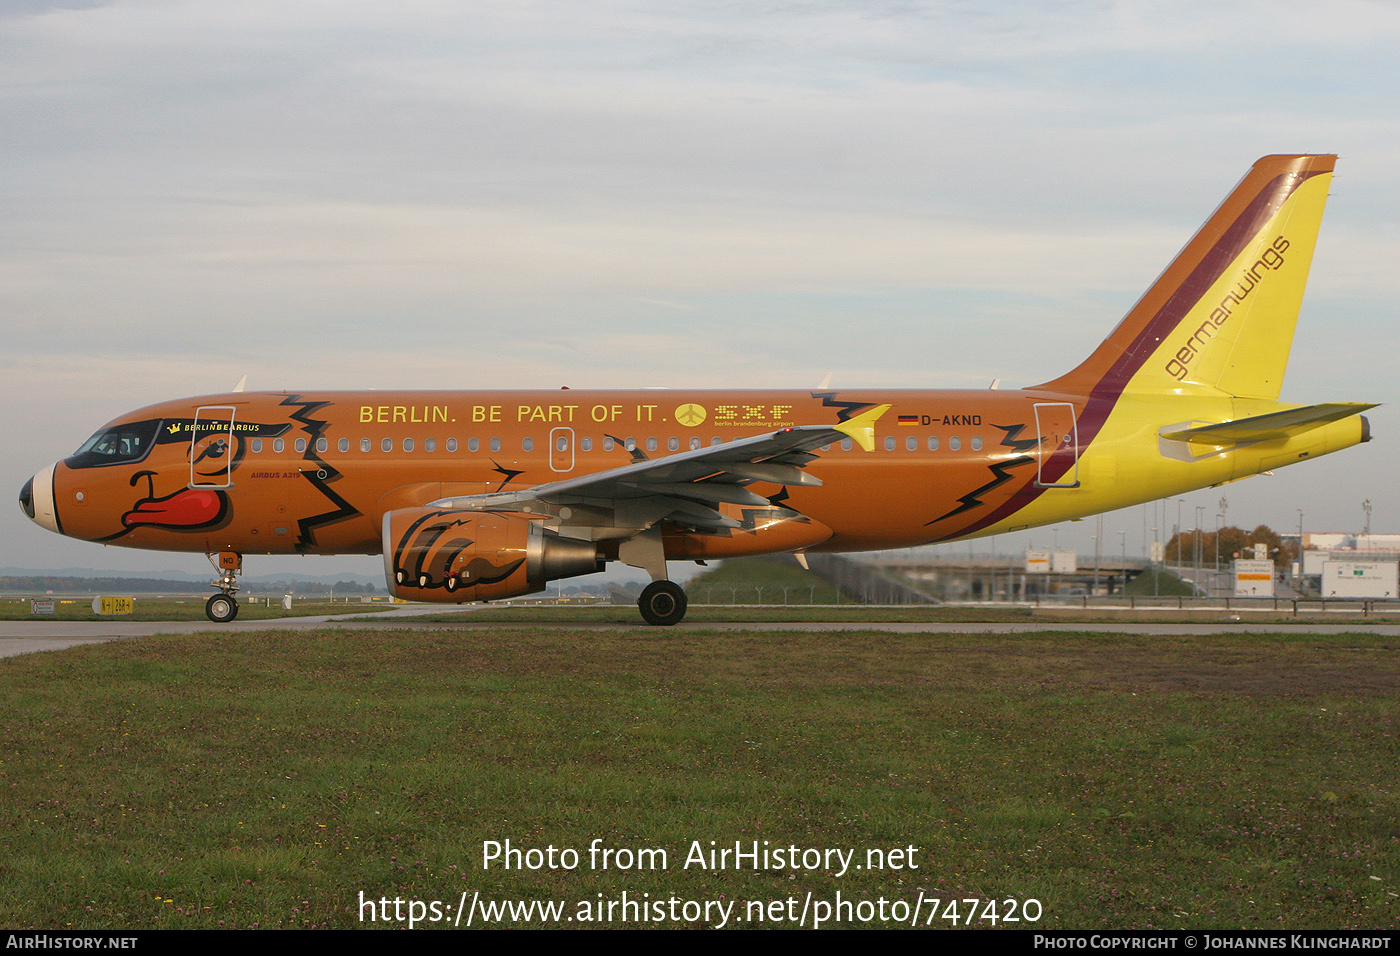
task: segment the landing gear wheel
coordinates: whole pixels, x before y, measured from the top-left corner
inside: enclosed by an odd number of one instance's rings
[[[227,623],[235,619],[238,613],[239,606],[235,598],[230,594],[219,593],[210,597],[206,603],[206,616],[215,623]]]
[[[660,626],[670,626],[678,623],[684,618],[687,608],[687,600],[684,590],[678,585],[670,581],[653,581],[642,592],[638,602],[639,610],[648,624]]]

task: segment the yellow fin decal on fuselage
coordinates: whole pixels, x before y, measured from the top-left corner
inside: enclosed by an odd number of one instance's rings
[[[890,409],[891,405],[884,404],[852,417],[846,421],[833,425],[834,429],[854,439],[864,451],[871,452],[875,449],[874,428],[875,423]]]

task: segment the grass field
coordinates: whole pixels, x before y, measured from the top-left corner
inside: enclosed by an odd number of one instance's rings
[[[1392,638],[1308,635],[1147,638],[1060,633],[1022,636],[495,629],[453,631],[208,634],[123,641],[0,660],[0,922],[12,927],[138,928],[361,926],[359,900],[442,901],[451,913],[464,891],[490,900],[564,900],[564,914],[618,898],[738,903],[729,925],[754,925],[748,901],[884,901],[891,906],[941,899],[933,925],[949,925],[947,901],[978,898],[978,916],[1008,913],[1008,901],[1038,900],[1040,919],[1019,928],[1374,928],[1400,923],[1400,802],[1396,790],[1400,656]],[[916,868],[715,870],[682,865],[694,841],[704,850],[735,845],[855,850],[915,848]],[[509,840],[516,849],[576,849],[577,868],[483,868],[483,844]],[[594,840],[608,850],[666,849],[666,869],[592,869],[587,850]]]
[[[818,606],[717,606],[691,605],[684,620],[688,623],[836,623],[841,624],[882,623],[1017,623],[1050,618],[1063,623],[1184,623],[1217,622],[1226,627],[1236,621],[1284,626],[1285,631],[1313,625],[1378,624],[1400,623],[1400,616],[1375,612],[1317,613],[1260,612],[1228,610],[1220,606],[1183,613],[1172,608],[1105,611],[1092,605],[1085,611],[1074,605],[1037,608],[1026,605],[978,605],[916,605],[894,606],[862,605]],[[417,615],[413,620],[419,623],[500,623],[528,627],[534,624],[571,624],[595,626],[602,624],[637,625],[642,621],[635,605],[485,606],[466,612]]]

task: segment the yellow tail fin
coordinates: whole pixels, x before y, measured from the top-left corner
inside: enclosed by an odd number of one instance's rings
[[[1223,395],[1269,400],[1278,398],[1335,162],[1334,155],[1277,155],[1262,157],[1099,348],[1079,368],[1039,388],[1109,397],[1128,391]]]

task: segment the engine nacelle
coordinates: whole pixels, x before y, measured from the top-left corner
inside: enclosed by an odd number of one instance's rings
[[[418,507],[390,511],[383,517],[382,542],[387,582],[390,592],[401,599],[457,603],[504,598],[541,591],[548,581],[603,570],[595,543],[562,537],[532,521],[512,515]]]

